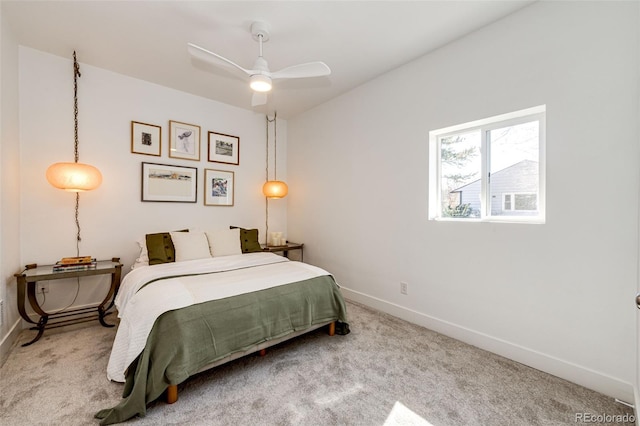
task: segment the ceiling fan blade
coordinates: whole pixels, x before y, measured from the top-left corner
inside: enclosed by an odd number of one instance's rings
[[[271,79],[293,78],[297,78],[318,77],[332,74],[330,69],[324,62],[311,62],[309,63],[305,63],[284,68],[271,74]]]
[[[267,93],[263,92],[254,92],[252,98],[252,106],[258,106],[263,105],[267,103]]]
[[[242,71],[248,75],[255,73],[253,70],[248,70],[228,59],[194,44],[188,42],[188,52],[194,57],[201,60],[218,65],[222,64],[225,65],[230,65]]]

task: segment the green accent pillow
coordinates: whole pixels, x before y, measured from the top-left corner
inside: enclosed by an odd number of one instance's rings
[[[153,265],[172,262],[175,262],[175,248],[169,232],[162,232],[164,233],[147,234],[145,237],[149,260],[149,265]],[[188,230],[181,230],[180,232],[188,232]]]
[[[245,229],[240,227],[230,226],[230,229],[240,228],[240,238],[242,253],[262,252],[263,251],[258,239],[258,229]]]

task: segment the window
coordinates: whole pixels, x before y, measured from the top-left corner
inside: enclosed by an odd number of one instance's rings
[[[430,132],[430,180],[429,219],[543,222],[545,217],[544,200],[545,167],[544,160],[545,120],[545,105],[533,108]]]
[[[537,193],[503,193],[503,205],[502,210],[509,211],[519,210],[520,211],[537,211]]]

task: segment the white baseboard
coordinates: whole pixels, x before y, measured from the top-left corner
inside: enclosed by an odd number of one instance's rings
[[[461,326],[395,304],[369,295],[340,286],[345,299],[346,298],[440,333],[472,345],[518,362],[620,400],[631,403],[635,401],[633,385],[610,376],[570,362]]]
[[[0,343],[0,366],[1,368],[8,357],[11,350],[19,335],[22,330],[22,322],[20,318],[13,325],[10,330]]]

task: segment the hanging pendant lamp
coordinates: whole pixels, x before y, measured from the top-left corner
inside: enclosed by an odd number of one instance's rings
[[[46,177],[51,186],[71,192],[82,192],[92,190],[98,187],[102,181],[102,176],[100,171],[94,166],[78,162],[79,158],[78,149],[79,142],[78,135],[78,98],[77,100],[78,84],[77,80],[81,75],[79,69],[79,65],[76,59],[76,54],[75,50],[73,55],[74,61],[74,133],[75,139],[74,148],[75,162],[62,162],[51,165],[46,172]]]
[[[288,187],[285,182],[277,180],[277,112],[275,112],[273,121],[274,127],[274,180],[269,180],[268,163],[269,141],[269,120],[268,116],[266,117],[267,133],[267,174],[267,179],[262,188],[264,196],[268,198],[275,199],[284,198],[288,193]]]
[[[46,171],[46,177],[48,182],[53,186],[60,189],[71,192],[75,192],[75,213],[76,235],[76,256],[80,256],[80,249],[79,244],[81,240],[80,224],[79,219],[79,193],[97,188],[102,183],[102,176],[99,170],[94,166],[82,163],[79,163],[79,153],[78,149],[79,145],[78,130],[78,83],[77,79],[81,76],[75,50],[73,54],[74,64],[74,162],[61,162],[52,164]]]
[[[288,187],[286,183],[282,181],[278,181],[274,180],[275,181],[267,181],[263,186],[263,194],[268,198],[276,199],[285,197],[288,193]]]
[[[53,186],[60,189],[71,192],[82,192],[92,190],[98,187],[102,181],[102,176],[99,170],[95,167],[87,164],[75,162],[63,162],[53,164],[47,169],[46,176],[49,183]]]

